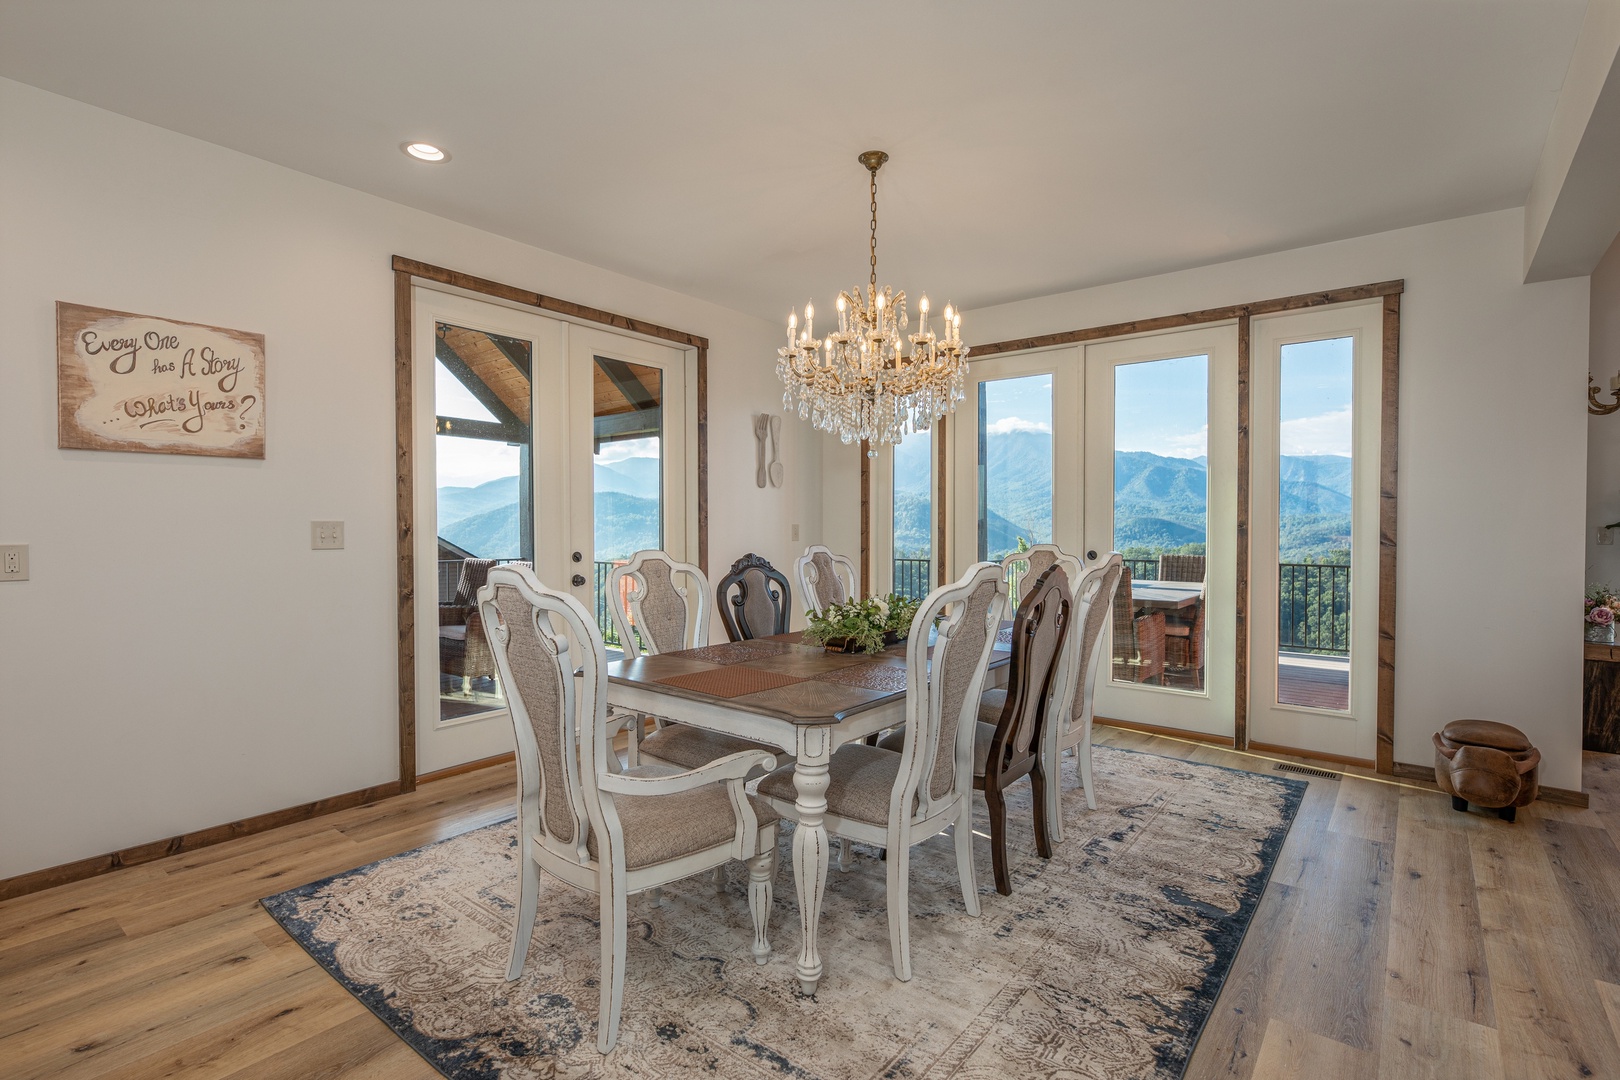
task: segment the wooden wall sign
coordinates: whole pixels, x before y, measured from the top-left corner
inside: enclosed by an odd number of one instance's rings
[[[218,456],[263,459],[265,455],[264,337],[260,334],[57,302],[58,446],[65,448]]]

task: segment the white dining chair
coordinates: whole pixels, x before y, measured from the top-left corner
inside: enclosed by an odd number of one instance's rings
[[[753,925],[752,957],[763,964],[771,951],[767,937],[778,814],[745,792],[744,779],[753,769],[774,767],[774,756],[756,750],[737,754],[685,771],[651,766],[616,774],[606,767],[614,752],[606,717],[606,652],[594,619],[571,594],[546,589],[528,569],[502,566],[492,570],[477,597],[508,700],[517,745],[519,841],[522,849],[518,904],[507,979],[516,980],[524,969],[537,909],[541,869],[572,886],[598,895],[601,945],[600,1006],[596,1047],[606,1055],[617,1041],[624,994],[629,896],[744,859],[749,867],[748,899]]]
[[[1048,568],[1054,564],[1062,565],[1068,577],[1069,588],[1074,588],[1083,570],[1083,560],[1076,556],[1065,552],[1057,545],[1044,543],[1035,545],[1022,552],[1014,552],[1007,555],[1000,561],[1008,584],[1011,603],[1016,605],[1023,594],[1023,584],[1027,581],[1033,583]]]
[[[641,550],[609,573],[607,588],[610,614],[627,659],[707,646],[709,581],[695,564],[679,562],[661,550]],[[747,751],[775,752],[777,748],[687,725],[673,724],[654,716],[655,731],[643,735],[641,722],[631,723],[627,754],[632,767],[644,761],[687,769],[695,768],[714,760]]]
[[[819,613],[831,604],[843,603],[860,595],[860,578],[853,561],[845,556],[833,553],[823,545],[810,545],[795,562],[802,595],[812,611]]]
[[[966,910],[976,917],[980,909],[973,867],[972,796],[974,738],[979,697],[1006,602],[1006,588],[999,564],[975,563],[960,580],[927,595],[911,624],[907,649],[906,735],[900,752],[861,743],[845,744],[832,755],[827,775],[825,824],[828,834],[886,847],[887,903],[893,971],[899,980],[912,978],[909,949],[909,861],[912,846],[948,829],[953,830],[958,871]],[[797,818],[794,765],[786,765],[762,779],[757,792],[783,817]],[[939,619],[930,661],[930,630]]]

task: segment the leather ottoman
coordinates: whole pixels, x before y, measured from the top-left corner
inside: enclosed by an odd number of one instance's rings
[[[1541,754],[1521,731],[1509,725],[1485,720],[1465,719],[1453,721],[1434,736],[1436,781],[1441,790],[1452,796],[1453,808],[1465,812],[1470,804],[1497,810],[1498,816],[1507,821],[1516,820],[1516,809],[1538,798],[1538,770]]]

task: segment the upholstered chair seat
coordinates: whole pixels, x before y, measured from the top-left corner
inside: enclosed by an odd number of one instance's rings
[[[831,758],[826,797],[829,815],[884,827],[889,819],[890,797],[898,777],[901,761],[898,752],[854,742],[840,748]],[[797,796],[794,780],[794,765],[790,763],[769,774],[761,781],[758,791],[761,796],[785,802],[794,802]]]
[[[621,800],[618,805],[619,824],[622,830],[626,869],[633,870],[679,859],[731,842],[736,828],[735,812],[725,783],[715,782],[704,786],[668,794]],[[748,795],[759,828],[758,844],[773,843],[779,815],[766,802]],[[661,765],[642,765],[625,771],[623,775],[637,779],[679,775],[683,770]],[[598,858],[598,840],[594,827],[587,836],[587,851],[592,859]]]
[[[640,756],[652,763],[663,763],[686,769],[695,768],[731,754],[752,750],[763,750],[774,754],[782,752],[778,749],[737,737],[708,731],[685,724],[665,724],[644,737],[640,744]]]

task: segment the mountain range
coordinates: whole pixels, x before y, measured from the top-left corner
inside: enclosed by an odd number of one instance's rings
[[[1123,450],[1115,455],[1115,546],[1123,551],[1146,554],[1169,549],[1203,550],[1207,495],[1207,462],[1202,458],[1182,458]],[[1032,543],[1050,541],[1052,493],[1050,433],[1014,431],[987,437],[987,550],[994,556],[1015,549],[1020,538]],[[1283,456],[1280,469],[1281,555],[1285,563],[1323,557],[1349,549],[1351,460],[1340,456]],[[642,548],[659,546],[661,461],[652,457],[635,457],[595,466],[596,559],[622,558]],[[438,490],[439,535],[481,557],[520,558],[517,522],[517,478],[508,476],[473,487],[443,487]],[[895,551],[901,555],[921,555],[929,550],[929,488],[933,455],[931,440],[914,439],[896,448],[895,493]]]

